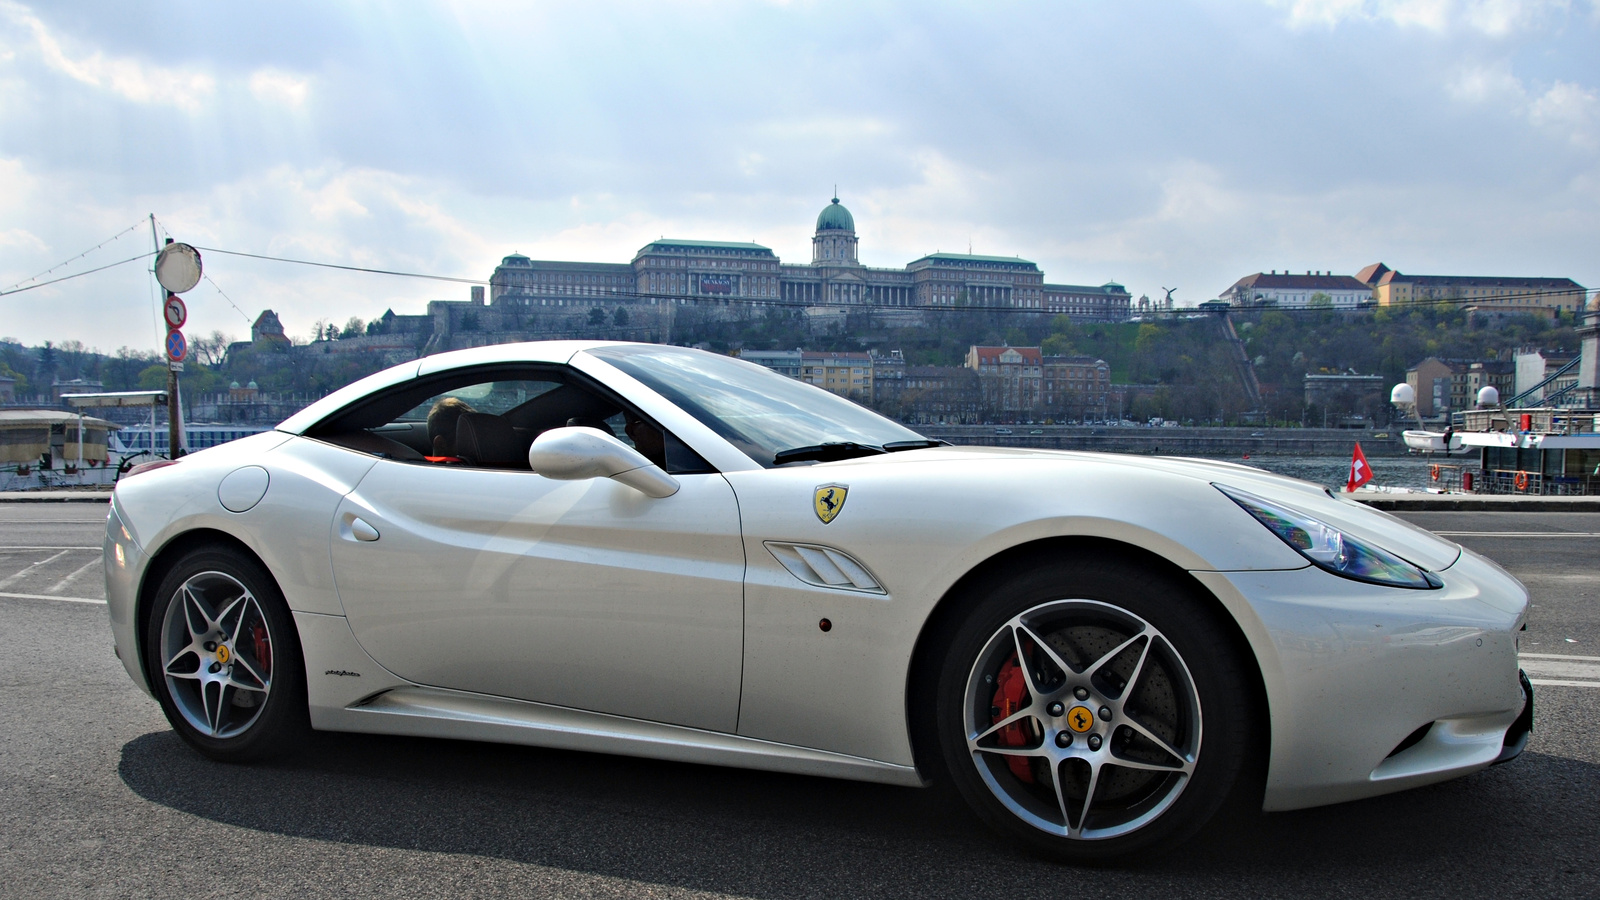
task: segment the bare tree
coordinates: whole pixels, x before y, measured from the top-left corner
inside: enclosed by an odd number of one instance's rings
[[[190,348],[199,362],[209,367],[216,368],[225,364],[228,347],[235,342],[235,338],[219,330],[215,330],[208,336],[197,337],[191,341]]]

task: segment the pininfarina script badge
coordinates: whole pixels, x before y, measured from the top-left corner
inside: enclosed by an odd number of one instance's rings
[[[816,487],[814,494],[814,510],[819,519],[825,524],[831,523],[838,515],[844,505],[848,491],[848,486],[841,484],[827,484]]]

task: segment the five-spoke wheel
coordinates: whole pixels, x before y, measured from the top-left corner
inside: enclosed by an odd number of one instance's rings
[[[233,549],[216,547],[190,552],[169,569],[154,596],[146,646],[152,684],[170,722],[182,737],[206,755],[225,760],[252,759],[282,750],[305,728],[304,675],[292,622],[276,584],[255,560]]]
[[[1232,787],[1251,746],[1249,692],[1232,641],[1198,590],[1174,574],[1131,566],[1117,560],[1082,557],[1041,564],[1015,574],[970,601],[970,609],[948,634],[933,710],[943,763],[956,788],[980,816],[1003,832],[1055,857],[1080,862],[1103,861],[1153,847],[1169,847],[1193,832],[1216,812]]]
[[[966,689],[967,743],[977,770],[993,795],[1015,815],[1046,832],[1076,839],[1100,839],[1130,833],[1161,814],[1180,796],[1193,773],[1200,752],[1202,719],[1199,699],[1186,666],[1165,637],[1145,620],[1123,609],[1095,600],[1064,600],[1038,605],[1010,619],[992,635],[971,671]]]
[[[257,720],[271,694],[273,636],[257,600],[243,584],[226,572],[208,571],[191,576],[178,589],[168,604],[161,630],[161,658],[166,687],[176,707],[189,724],[210,738],[229,738],[243,733]]]

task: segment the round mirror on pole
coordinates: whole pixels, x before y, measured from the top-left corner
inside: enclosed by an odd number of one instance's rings
[[[203,273],[201,257],[198,251],[192,246],[182,243],[169,243],[159,251],[155,265],[155,274],[162,287],[174,294],[186,292],[196,286]]]

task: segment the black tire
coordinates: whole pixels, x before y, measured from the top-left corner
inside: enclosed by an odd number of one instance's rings
[[[291,614],[274,579],[254,557],[225,546],[208,546],[188,552],[167,571],[152,597],[144,645],[151,686],[174,730],[191,746],[209,758],[227,762],[244,762],[280,754],[297,747],[309,729],[303,659]]]
[[[1244,664],[1198,588],[1156,569],[1111,557],[1083,556],[1040,564],[987,587],[946,634],[931,710],[940,758],[950,783],[978,816],[1008,840],[1057,861],[1094,864],[1168,851],[1198,831],[1228,799],[1251,752],[1256,730]]]

